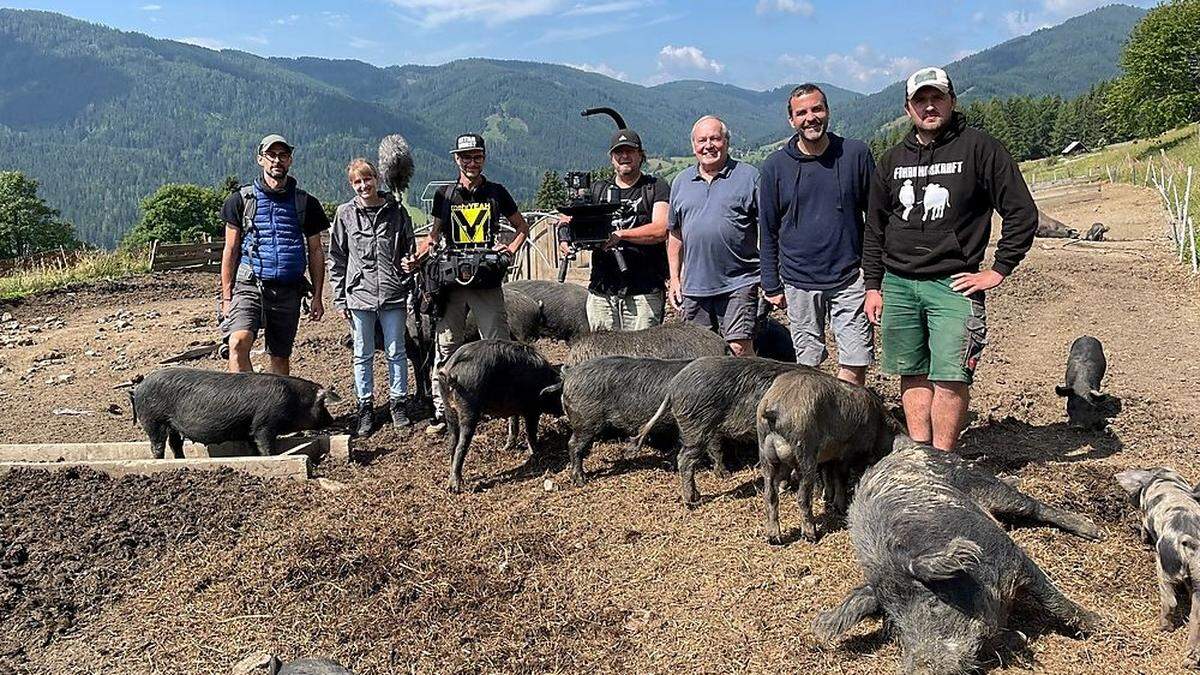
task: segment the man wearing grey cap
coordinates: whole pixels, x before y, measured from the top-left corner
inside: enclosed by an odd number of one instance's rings
[[[295,179],[288,175],[293,159],[294,146],[279,134],[270,134],[260,141],[255,157],[263,173],[251,184],[243,186],[228,197],[221,211],[221,218],[226,226],[221,268],[222,333],[229,341],[229,371],[252,372],[249,353],[260,329],[264,331],[270,373],[290,375],[290,359],[300,317],[302,298],[314,289],[309,316],[315,322],[323,316],[322,290],[325,270],[321,233],[331,227],[319,201],[298,187]],[[306,269],[312,281],[305,278]]]
[[[664,320],[665,288],[668,272],[666,249],[669,187],[665,182],[641,171],[646,158],[640,137],[634,130],[620,129],[612,135],[609,154],[614,173],[612,181],[598,181],[592,184],[592,198],[594,203],[618,203],[624,206],[614,217],[615,230],[605,248],[592,252],[587,315],[591,330],[639,330],[660,324]],[[616,261],[614,248],[619,246],[626,263],[626,271],[622,273]]]
[[[914,125],[902,142],[880,158],[871,186],[863,247],[863,268],[866,291],[864,309],[870,321],[881,325],[882,371],[900,376],[901,397],[911,438],[943,450],[953,450],[965,423],[974,371],[988,339],[984,293],[998,286],[1012,273],[1031,247],[1038,220],[1037,209],[1017,164],[1000,142],[983,132],[968,126],[963,115],[954,111],[956,100],[954,86],[944,69],[929,67],[914,72],[906,82],[905,110]],[[1002,217],[1002,230],[990,269],[980,269],[990,237],[993,209]]]

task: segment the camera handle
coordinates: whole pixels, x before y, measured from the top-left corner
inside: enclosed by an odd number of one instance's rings
[[[611,250],[613,254],[620,273],[624,274],[628,272],[628,267],[623,253],[619,247],[613,247]]]
[[[563,255],[559,265],[558,274],[558,282],[562,284],[565,280],[570,262],[576,258],[576,248],[571,247],[568,253]]]

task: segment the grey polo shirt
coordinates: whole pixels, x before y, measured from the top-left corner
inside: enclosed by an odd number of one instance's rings
[[[730,159],[710,183],[701,178],[695,165],[685,170],[672,181],[669,208],[669,229],[679,235],[684,244],[682,278],[682,290],[685,295],[697,297],[721,295],[758,282],[760,271],[757,235],[757,192],[759,173],[752,165]]]

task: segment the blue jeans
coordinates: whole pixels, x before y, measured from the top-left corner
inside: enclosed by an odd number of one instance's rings
[[[389,395],[392,400],[403,400],[407,394],[407,359],[404,345],[407,313],[404,307],[379,311],[361,310],[350,310],[353,336],[353,368],[356,395],[360,401],[372,398],[374,387],[373,358],[376,345],[376,332],[377,322],[382,331],[384,350],[388,366],[389,384]]]

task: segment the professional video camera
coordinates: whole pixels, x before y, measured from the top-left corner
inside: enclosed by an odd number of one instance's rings
[[[591,175],[587,172],[567,172],[565,180],[568,190],[568,202],[558,208],[559,212],[572,218],[560,231],[560,238],[567,241],[569,249],[560,262],[558,280],[564,282],[569,264],[583,250],[595,251],[603,248],[610,240],[612,235],[618,228],[616,224],[626,217],[628,206],[617,202],[594,202],[591,192]],[[621,115],[611,108],[599,107],[584,110],[580,115],[585,117],[596,114],[605,114],[611,117],[619,129],[628,128]],[[620,246],[611,248],[620,273],[626,273],[627,265]]]

